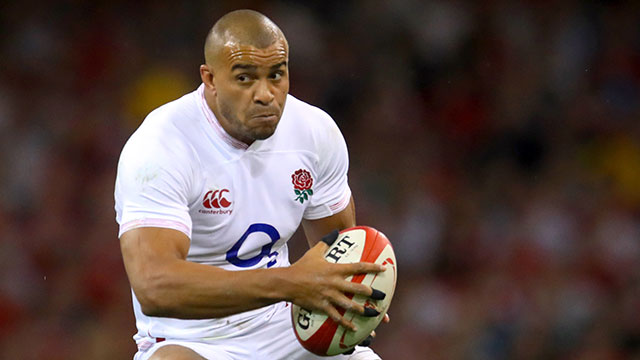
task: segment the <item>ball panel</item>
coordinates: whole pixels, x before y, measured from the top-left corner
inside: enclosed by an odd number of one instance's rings
[[[327,354],[329,348],[331,344],[332,338],[336,331],[338,327],[338,323],[335,322],[327,317],[328,321],[323,322],[316,332],[310,336],[307,340],[301,342],[306,349],[316,354]]]
[[[318,331],[328,318],[328,316],[322,312],[312,311],[302,308],[296,304],[292,304],[292,318],[294,326],[296,329],[296,335],[301,342],[307,341]]]
[[[364,226],[354,227],[343,231],[351,231],[351,229],[361,229],[366,231],[366,238],[371,240],[365,242],[363,251],[360,259],[352,262],[371,262],[375,263],[374,259],[377,259],[386,246],[392,246],[384,234],[372,228]],[[360,283],[363,281],[364,277],[371,274],[359,274],[354,276],[351,282]]]

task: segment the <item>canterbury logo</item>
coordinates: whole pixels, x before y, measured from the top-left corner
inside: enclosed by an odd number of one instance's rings
[[[225,198],[224,194],[230,191],[227,189],[220,190],[212,190],[206,193],[203,199],[203,207],[210,209],[215,208],[217,209],[230,207],[231,202]]]

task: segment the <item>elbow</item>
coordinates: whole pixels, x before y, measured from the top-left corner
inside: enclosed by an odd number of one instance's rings
[[[162,317],[170,317],[175,312],[174,309],[175,305],[169,300],[173,298],[167,290],[169,287],[165,285],[161,279],[154,279],[145,282],[145,285],[136,287],[134,290],[137,299],[140,305],[141,311],[145,316]]]
[[[152,297],[148,296],[137,296],[140,304],[141,311],[144,315],[152,317],[167,317],[169,313],[167,307],[163,305],[156,299]]]

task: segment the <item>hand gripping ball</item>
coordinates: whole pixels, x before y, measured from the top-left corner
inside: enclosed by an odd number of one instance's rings
[[[386,265],[386,271],[378,273],[360,274],[346,278],[352,282],[365,284],[386,294],[383,300],[373,300],[366,296],[346,294],[356,302],[370,308],[377,310],[380,314],[374,317],[366,317],[354,312],[338,308],[340,314],[355,324],[358,330],[355,332],[340,325],[331,319],[323,312],[304,309],[294,304],[292,308],[292,319],[296,336],[303,347],[315,354],[323,356],[330,356],[343,353],[351,349],[363,341],[381,322],[390,305],[395,289],[397,278],[397,264],[394,252],[390,242],[383,233],[373,228],[365,226],[358,226],[341,231],[338,237],[327,250],[324,256],[326,261],[337,263],[371,262]]]

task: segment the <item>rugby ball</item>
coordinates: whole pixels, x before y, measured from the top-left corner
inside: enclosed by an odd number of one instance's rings
[[[297,338],[304,348],[317,355],[324,356],[331,356],[343,353],[351,349],[363,341],[381,322],[390,305],[394,293],[397,277],[397,268],[395,255],[390,242],[383,233],[373,228],[365,226],[359,226],[343,230],[335,241],[327,250],[324,255],[326,261],[336,263],[368,262],[386,265],[386,271],[378,273],[360,274],[346,278],[352,282],[365,284],[385,293],[385,298],[381,300],[373,300],[366,296],[346,294],[356,302],[370,308],[377,310],[381,314],[375,317],[365,317],[357,313],[338,308],[341,315],[355,324],[358,330],[354,332],[335,322],[324,313],[319,311],[311,311],[292,304],[292,319],[295,332]]]

